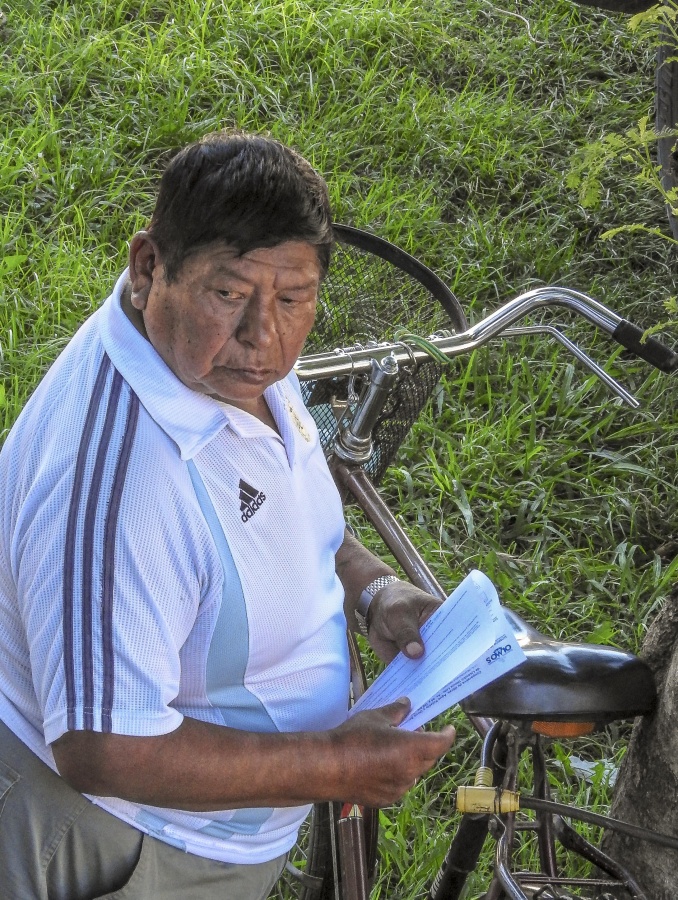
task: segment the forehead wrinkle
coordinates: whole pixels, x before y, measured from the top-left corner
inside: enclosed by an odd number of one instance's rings
[[[299,267],[294,265],[281,267],[269,262],[256,260],[247,260],[248,266],[259,267],[263,266],[269,269],[279,269],[274,280],[274,286],[288,291],[299,292],[318,289],[320,281],[319,276],[311,276],[298,283],[295,283],[294,276]],[[253,284],[255,279],[244,272],[229,265],[229,260],[216,260],[214,266],[214,273],[218,275],[224,275],[247,284]],[[291,279],[289,284],[284,283],[287,278]],[[241,261],[244,257],[238,257]],[[284,282],[280,287],[280,281]]]

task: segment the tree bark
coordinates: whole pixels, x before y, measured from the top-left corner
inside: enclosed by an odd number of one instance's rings
[[[654,714],[636,721],[616,786],[611,811],[613,817],[674,836],[678,836],[678,584],[674,589],[650,627],[640,654],[654,672],[658,693],[658,702]],[[678,896],[678,851],[607,831],[602,844],[604,851],[623,863],[644,889],[649,900],[676,900]]]

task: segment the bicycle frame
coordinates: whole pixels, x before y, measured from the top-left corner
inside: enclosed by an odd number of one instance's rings
[[[496,835],[495,876],[484,900],[499,900],[503,896],[516,900],[525,900],[525,895],[510,871],[513,841],[516,831],[531,830],[537,834],[539,856],[543,874],[518,873],[538,889],[552,885],[624,887],[632,900],[649,900],[626,869],[585,839],[559,816],[538,810],[534,824],[516,825],[515,814],[506,815],[505,822],[487,815],[482,822],[466,820],[471,833],[459,835],[430,891],[429,900],[457,900],[461,895],[467,876],[474,868],[488,832],[493,829],[504,829],[500,835]],[[330,467],[345,502],[354,500],[414,585],[441,599],[445,599],[445,592],[362,468],[332,456]],[[525,749],[531,752],[535,797],[549,800],[550,796],[542,738],[538,735],[521,732],[518,727],[469,714],[469,721],[484,740],[484,756],[494,765],[495,783],[511,790],[516,789],[519,758]],[[573,879],[559,876],[555,853],[556,836],[562,845],[595,865],[612,879]],[[350,888],[342,893],[342,900],[358,900],[369,895],[362,885],[358,894],[352,894]],[[356,847],[339,839],[338,856],[354,854]],[[497,747],[500,764],[496,762]]]
[[[496,836],[495,875],[485,900],[498,900],[503,896],[516,900],[525,900],[525,895],[510,871],[513,841],[516,831],[533,830],[537,835],[540,861],[543,875],[529,874],[530,883],[537,889],[552,885],[624,887],[632,900],[649,900],[629,872],[585,839],[559,816],[554,819],[550,813],[538,812],[534,824],[516,825],[515,814],[506,815],[504,823],[489,816],[466,821],[431,888],[429,900],[458,900],[468,875],[474,869],[487,834],[493,829],[504,829]],[[330,467],[345,502],[355,502],[414,585],[441,599],[445,599],[445,592],[360,465],[348,464],[335,456],[330,459]],[[532,757],[535,796],[548,800],[550,796],[542,741],[539,735],[518,733],[518,728],[476,716],[469,716],[472,725],[485,742],[484,755],[491,761],[499,747],[500,765],[494,760],[495,782],[513,790],[516,786],[519,759],[524,749],[529,749]],[[555,858],[555,840],[556,836],[563,846],[591,862],[613,879],[572,879],[559,876]],[[352,883],[342,887],[342,900],[361,900],[369,896],[368,881],[370,873],[362,872],[363,882],[356,887]],[[338,834],[336,838],[338,859],[354,856],[357,849],[350,836]]]

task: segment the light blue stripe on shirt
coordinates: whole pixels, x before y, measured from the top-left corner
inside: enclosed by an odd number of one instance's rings
[[[211,500],[193,461],[189,460],[187,465],[198,501],[215,543],[223,569],[223,583],[222,602],[209,650],[206,671],[206,692],[211,704],[220,714],[224,725],[240,730],[258,732],[276,732],[278,729],[260,700],[246,688],[244,683],[249,651],[249,632],[246,607],[242,586],[229,545]],[[239,810],[226,824],[214,823],[203,830],[218,837],[225,837],[234,832],[255,834],[274,811],[269,808]]]

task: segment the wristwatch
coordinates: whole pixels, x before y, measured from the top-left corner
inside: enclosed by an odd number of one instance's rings
[[[396,575],[383,575],[371,581],[361,593],[356,606],[355,613],[356,618],[360,632],[367,638],[368,632],[367,618],[369,607],[375,594],[384,587],[389,584],[400,580]]]

